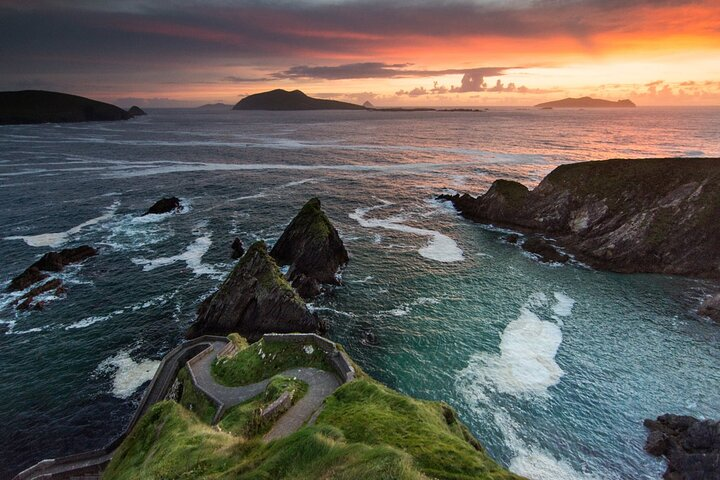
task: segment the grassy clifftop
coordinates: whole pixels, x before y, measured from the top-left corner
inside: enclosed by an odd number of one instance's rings
[[[269,442],[262,441],[262,435],[271,425],[257,423],[256,410],[288,389],[303,391],[303,386],[290,379],[276,376],[265,393],[231,409],[216,427],[209,425],[198,410],[193,412],[172,401],[159,402],[145,415],[116,452],[102,478],[110,480],[142,479],[361,479],[436,479],[459,480],[480,479],[495,480],[520,478],[506,470],[491,459],[449,406],[441,402],[420,401],[393,391],[359,371],[357,379],[338,388],[325,402],[325,406],[314,425],[306,425],[287,437]],[[235,370],[242,370],[237,362],[250,355],[255,359],[241,378],[254,379],[267,367],[267,375],[272,375],[280,365],[303,364],[293,349],[286,360],[278,359],[286,353],[281,350],[267,351],[264,357],[251,347],[242,350],[231,360]],[[267,365],[259,365],[257,359],[262,359]]]

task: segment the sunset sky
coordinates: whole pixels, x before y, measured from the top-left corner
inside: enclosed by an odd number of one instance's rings
[[[720,105],[720,1],[643,0],[465,0],[434,2],[419,0],[375,1],[311,0],[307,1],[153,0],[104,1],[100,0],[0,0],[0,90],[43,89],[71,92],[127,106],[192,106],[213,102],[235,103],[245,95],[275,88],[300,89],[311,95],[361,103],[368,99],[376,105],[528,105],[569,96],[590,96],[613,100],[629,98],[639,105]]]

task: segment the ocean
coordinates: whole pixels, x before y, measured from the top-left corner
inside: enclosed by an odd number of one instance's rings
[[[612,158],[720,156],[719,108],[646,108],[607,110],[548,110],[496,108],[483,112],[205,112],[198,110],[149,110],[149,115],[125,122],[0,127],[0,289],[0,479],[40,460],[100,447],[117,435],[130,417],[160,358],[180,342],[199,304],[232,268],[230,243],[237,235],[247,245],[260,238],[273,243],[306,200],[317,195],[352,255],[341,286],[310,305],[329,322],[328,337],[342,343],[364,370],[390,387],[419,398],[445,401],[453,406],[494,458],[514,471],[535,480],[660,478],[664,463],[642,452],[646,433],[641,421],[667,412],[720,418],[720,326],[693,313],[703,296],[719,286],[710,282],[661,275],[625,275],[596,271],[578,263],[561,266],[542,264],[504,240],[507,231],[468,222],[435,195],[454,191],[482,194],[495,178],[509,178],[534,186],[558,164]],[[99,247],[100,255],[60,273],[68,292],[48,299],[43,311],[19,312],[12,306],[18,295],[4,292],[9,281],[47,251],[84,244]],[[181,198],[185,207],[180,214],[140,216],[155,201],[170,194]]]

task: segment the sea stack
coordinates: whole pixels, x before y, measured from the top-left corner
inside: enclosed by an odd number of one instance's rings
[[[236,332],[255,342],[265,333],[313,332],[322,333],[325,329],[325,324],[317,315],[310,313],[302,299],[283,276],[273,258],[268,254],[266,245],[262,240],[251,245],[217,291],[209,297],[200,305],[196,322],[189,328],[186,338],[194,338],[205,334],[224,335]]]
[[[720,272],[720,158],[670,158],[595,161],[563,165],[553,170],[532,192],[520,183],[509,180],[497,180],[486,193],[475,198],[469,195],[440,195],[441,199],[450,200],[463,215],[475,221],[553,237],[558,245],[592,267],[623,273],[643,272],[683,275],[719,279]]]
[[[147,113],[137,106],[132,106],[128,111],[128,112],[132,117],[141,116],[147,115]]]
[[[151,214],[161,214],[175,212],[179,212],[182,208],[181,200],[177,197],[167,197],[157,201],[143,214],[143,216]]]
[[[285,230],[273,247],[270,253],[280,266],[289,266],[287,277],[293,284],[304,298],[310,298],[320,293],[320,284],[341,284],[337,273],[349,260],[348,254],[338,233],[321,207],[321,201],[317,198],[311,198],[302,208]]]

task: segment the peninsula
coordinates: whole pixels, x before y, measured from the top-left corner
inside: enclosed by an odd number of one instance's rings
[[[616,101],[612,101],[600,99],[596,99],[586,96],[587,97],[573,98],[567,98],[560,100],[542,103],[535,105],[535,107],[548,109],[551,108],[633,108],[637,106],[634,103],[628,99]]]
[[[80,122],[93,121],[113,121],[130,119],[133,115],[117,106],[83,97],[64,93],[36,90],[22,90],[24,91],[0,92],[0,125]]]
[[[238,102],[233,108],[233,110],[262,110],[279,111],[310,110],[367,110],[363,106],[350,103],[333,100],[319,99],[308,96],[300,90],[287,91],[282,89],[277,89],[260,93],[247,96]]]

